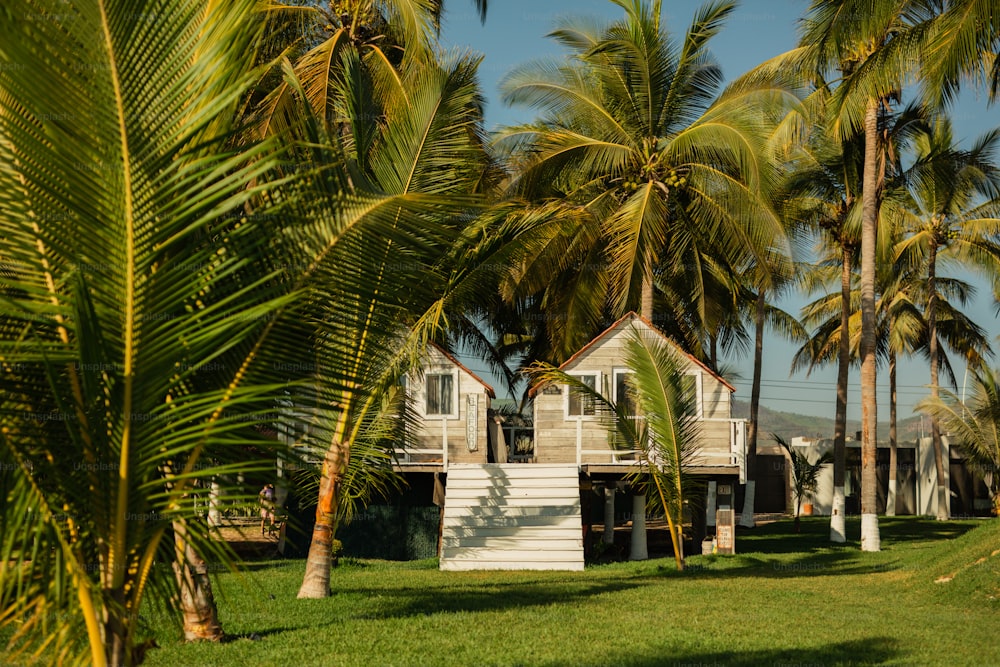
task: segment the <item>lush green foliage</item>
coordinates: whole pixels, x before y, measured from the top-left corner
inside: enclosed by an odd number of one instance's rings
[[[734,10],[733,2],[709,2],[697,12],[690,27],[675,38],[662,22],[660,1],[614,0],[624,11],[623,19],[601,26],[580,17],[563,21],[550,35],[569,52],[565,58],[530,63],[514,70],[502,83],[507,102],[534,106],[542,115],[533,123],[503,130],[497,138],[513,173],[508,194],[530,205],[527,215],[515,216],[521,226],[520,250],[503,285],[505,297],[524,308],[543,307],[560,318],[537,318],[529,332],[547,342],[543,359],[562,360],[593,336],[605,316],[618,317],[632,309],[655,321],[693,351],[701,347],[709,295],[754,257],[760,260],[783,241],[782,229],[768,216],[757,216],[756,188],[770,177],[768,139],[774,126],[797,100],[789,90],[761,78],[744,79],[723,90],[721,73],[708,48]]]

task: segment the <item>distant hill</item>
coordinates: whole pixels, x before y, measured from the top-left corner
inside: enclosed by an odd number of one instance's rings
[[[832,438],[834,433],[834,419],[773,410],[762,405],[760,409],[760,437],[767,439],[771,433],[775,433],[787,439],[798,436],[811,437]],[[919,415],[897,421],[898,440],[913,440],[920,436],[921,424]],[[737,401],[733,402],[733,417],[738,418],[749,418],[749,402]],[[888,420],[878,424],[878,440],[887,440],[889,431]],[[847,434],[852,437],[861,427],[859,420],[847,420]]]

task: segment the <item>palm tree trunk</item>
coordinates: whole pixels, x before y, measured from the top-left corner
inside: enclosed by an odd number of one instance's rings
[[[307,558],[306,569],[302,584],[298,593],[298,598],[323,598],[330,596],[330,578],[332,563],[332,544],[337,525],[339,487],[342,473],[346,466],[347,457],[338,443],[334,443],[327,452],[322,469],[316,514],[316,521]]]
[[[895,350],[890,349],[889,355],[890,411],[889,431],[890,451],[888,478],[888,488],[886,500],[886,516],[895,516],[896,512],[898,452],[897,451],[897,358]]]
[[[175,559],[173,565],[180,591],[180,607],[182,616],[184,637],[186,641],[221,641],[224,635],[220,622],[205,562],[194,549],[187,537],[187,527],[184,522],[174,521],[173,526],[175,545]]]
[[[838,368],[834,433],[834,493],[831,512],[830,541],[843,544],[846,540],[845,509],[846,445],[846,422],[850,356],[849,322],[851,306],[851,274],[852,250],[842,237],[841,314],[840,339],[838,353]]]
[[[877,187],[879,146],[878,123],[879,100],[874,98],[868,101],[865,117],[865,148],[863,180],[861,263],[861,356],[861,403],[862,425],[861,460],[861,547],[863,551],[880,551],[880,542],[877,508],[876,443],[877,409],[876,386],[876,337],[875,324],[876,240],[878,213]]]
[[[938,377],[938,343],[936,333],[936,264],[937,246],[936,239],[932,239],[928,259],[928,304],[927,308],[928,350],[930,358],[930,382],[931,400],[937,400],[939,396]],[[931,415],[931,433],[934,452],[936,479],[937,501],[936,519],[941,521],[949,519],[948,498],[948,489],[945,483],[943,459],[943,447],[938,419]]]
[[[645,523],[645,516],[646,498],[645,494],[636,494],[633,498],[633,519],[630,537],[630,560],[644,560],[648,558],[647,538]],[[646,259],[641,290],[641,308],[640,315],[650,321],[653,321],[654,297],[654,282],[652,262],[652,257]],[[641,517],[641,521],[637,520]]]
[[[754,527],[755,480],[760,393],[762,369],[762,355],[765,319],[765,291],[761,288],[757,295],[755,313],[755,350],[749,424],[747,436],[746,473],[747,478],[746,489],[740,525],[749,528]]]
[[[653,275],[651,261],[647,259],[647,265],[645,270],[641,287],[641,294],[640,315],[648,320],[652,321],[654,309],[654,290]]]

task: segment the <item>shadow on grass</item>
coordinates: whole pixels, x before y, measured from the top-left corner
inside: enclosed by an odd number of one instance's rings
[[[715,665],[731,667],[746,667],[764,665],[787,665],[880,664],[902,657],[902,653],[896,640],[883,637],[870,638],[840,642],[809,648],[779,648],[738,653],[722,651],[714,652],[669,652],[639,655],[627,653],[627,647],[614,656],[614,664],[633,667],[705,667]],[[595,660],[591,665],[595,666],[608,664],[606,660]],[[554,667],[557,663],[548,663]]]
[[[380,600],[379,608],[356,614],[352,618],[370,620],[427,616],[442,613],[469,612],[494,612],[508,610],[518,610],[534,606],[547,606],[558,603],[572,605],[577,600],[607,593],[615,593],[640,587],[642,583],[625,581],[589,585],[581,582],[549,584],[537,582],[522,582],[506,584],[491,584],[474,588],[450,587],[445,590],[424,588],[376,589],[353,589],[345,593],[378,596]]]
[[[860,537],[860,517],[846,517],[846,527],[847,543],[835,544],[830,541],[829,516],[802,517],[800,533],[795,533],[792,519],[780,521],[750,529],[737,529],[737,551],[744,553],[767,553],[774,554],[797,553],[828,548],[858,548]],[[879,517],[879,532],[884,546],[902,542],[943,540],[954,539],[975,528],[978,524],[968,521],[949,521],[941,522],[925,517]]]
[[[897,542],[934,540],[948,540],[957,538],[981,525],[981,520],[962,520],[938,521],[932,518],[920,517],[897,517],[893,518],[879,517],[881,541],[890,543]]]
[[[735,556],[710,555],[690,557],[685,575],[710,578],[751,577],[774,578],[868,574],[890,572],[906,568],[903,559],[891,556],[893,547],[910,543],[933,543],[955,539],[977,527],[976,522],[964,521],[939,522],[926,517],[880,517],[880,534],[883,550],[880,554],[862,554],[857,539],[837,544],[829,541],[829,517],[803,517],[800,533],[795,533],[791,519],[737,532]],[[860,537],[860,518],[848,517],[845,530],[849,537]],[[672,567],[662,566],[659,574],[668,575]]]
[[[885,562],[871,563],[858,562],[857,554],[846,550],[803,555],[795,558],[779,558],[757,553],[732,556],[705,556],[688,564],[683,573],[677,573],[673,568],[661,567],[662,574],[673,572],[677,575],[704,578],[744,578],[749,577],[782,579],[792,577],[805,577],[861,575],[895,571],[904,568],[899,559]]]

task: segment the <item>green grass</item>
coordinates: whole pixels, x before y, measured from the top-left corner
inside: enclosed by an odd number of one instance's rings
[[[231,639],[221,645],[182,645],[175,634],[161,628],[160,647],[149,654],[148,665],[362,665],[760,665],[907,664],[1000,665],[1000,642],[995,634],[1000,615],[1000,555],[990,556],[1000,545],[1000,521],[937,522],[910,518],[882,519],[883,552],[863,555],[855,543],[834,547],[827,542],[828,522],[822,518],[805,518],[801,535],[792,534],[790,520],[737,534],[738,556],[689,556],[689,571],[677,573],[668,559],[590,567],[583,573],[447,573],[436,570],[436,561],[411,562],[349,561],[333,572],[331,599],[295,600],[304,567],[302,560],[252,564],[242,583],[232,574],[217,578],[221,620]],[[849,535],[859,535],[859,525],[848,522]],[[948,583],[934,583],[942,576],[954,576]]]

